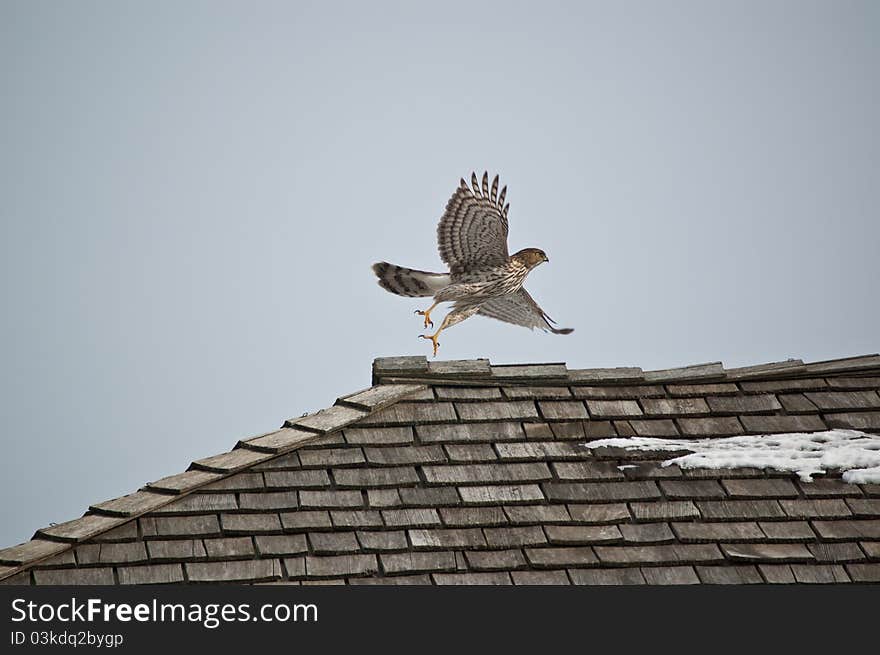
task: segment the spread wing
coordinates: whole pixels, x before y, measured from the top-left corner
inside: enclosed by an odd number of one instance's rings
[[[507,215],[509,206],[504,204],[507,189],[506,185],[498,195],[498,175],[494,178],[490,190],[488,174],[484,173],[480,187],[476,175],[472,172],[471,187],[462,179],[459,187],[448,202],[437,229],[439,252],[442,260],[448,264],[453,274],[504,264],[508,259],[507,239],[508,231]]]
[[[521,288],[518,292],[493,298],[480,305],[478,314],[531,329],[537,328],[557,334],[570,334],[574,329],[566,328],[560,329],[553,327],[554,321],[545,313],[525,289]]]

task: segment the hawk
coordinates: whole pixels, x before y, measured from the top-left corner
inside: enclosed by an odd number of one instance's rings
[[[442,331],[476,314],[532,329],[537,328],[557,334],[570,334],[573,330],[569,328],[559,329],[523,287],[524,280],[532,269],[549,260],[543,250],[528,247],[509,256],[507,244],[509,204],[505,204],[507,186],[498,193],[499,177],[495,176],[490,189],[488,173],[484,172],[481,183],[473,172],[470,186],[462,179],[458,188],[448,202],[437,229],[439,255],[449,267],[449,273],[425,272],[381,262],[371,266],[381,287],[394,294],[411,297],[433,297],[434,303],[427,309],[415,313],[424,316],[424,328],[433,327],[431,313],[439,303],[450,301],[454,303],[435,335],[419,335],[432,341],[435,357],[439,346],[438,337]]]

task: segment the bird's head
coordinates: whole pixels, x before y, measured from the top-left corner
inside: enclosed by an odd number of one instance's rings
[[[536,267],[544,262],[549,262],[549,259],[544,251],[536,248],[526,248],[514,254],[512,258],[515,258],[531,269]]]

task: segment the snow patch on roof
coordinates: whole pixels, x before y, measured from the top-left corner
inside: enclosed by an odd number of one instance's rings
[[[826,473],[830,470],[842,471],[843,481],[854,484],[880,483],[880,435],[872,435],[858,431],[837,429],[822,432],[743,436],[723,438],[693,439],[670,439],[635,437],[602,439],[585,444],[588,448],[613,447],[645,451],[689,451],[693,453],[663,461],[664,466],[677,465],[681,468],[740,468],[744,467],[765,468],[795,473],[804,481],[811,481],[813,475]]]

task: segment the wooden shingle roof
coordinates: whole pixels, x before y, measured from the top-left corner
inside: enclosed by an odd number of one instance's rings
[[[338,399],[336,405],[315,414],[288,420],[280,430],[239,442],[231,451],[194,461],[187,471],[150,483],[131,495],[92,505],[82,518],[41,529],[27,542],[0,551],[0,580],[14,584],[115,584],[208,582],[490,584],[636,584],[836,582],[880,582],[880,485],[848,485],[833,475],[805,484],[789,474],[757,469],[689,470],[659,466],[669,454],[588,447],[591,440],[616,436],[696,437],[819,431],[840,427],[880,433],[880,355],[805,364],[798,360],[732,370],[715,363],[658,371],[629,368],[568,370],[564,364],[493,366],[486,360],[428,362],[424,357],[382,358],[373,363],[373,388]]]

